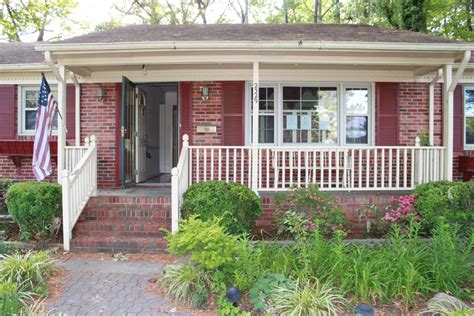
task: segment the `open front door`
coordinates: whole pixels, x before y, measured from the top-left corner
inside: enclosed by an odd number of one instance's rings
[[[147,176],[146,160],[147,158],[146,151],[147,153],[147,104],[146,95],[144,91],[138,88],[138,103],[136,117],[136,154],[137,164],[136,181],[137,183],[145,181]]]
[[[136,182],[135,174],[136,166],[135,160],[136,152],[135,124],[136,126],[136,99],[137,101],[136,92],[136,85],[124,76],[122,79],[122,122],[121,131],[122,149],[121,172],[121,184],[123,188]]]

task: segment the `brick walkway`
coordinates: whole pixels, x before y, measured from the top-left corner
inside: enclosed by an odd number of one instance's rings
[[[150,286],[149,280],[162,274],[165,264],[142,261],[122,261],[114,262],[110,260],[86,259],[71,259],[58,263],[71,273],[65,281],[65,288],[63,294],[55,301],[48,305],[48,309],[52,314],[81,315],[188,315],[184,313],[176,313],[175,305],[168,299],[161,296],[157,293],[147,290]]]

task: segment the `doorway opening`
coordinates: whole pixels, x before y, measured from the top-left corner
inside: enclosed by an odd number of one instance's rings
[[[153,185],[171,183],[171,169],[176,165],[178,157],[178,83],[133,83],[124,78],[123,92],[122,127],[122,187],[140,183]]]

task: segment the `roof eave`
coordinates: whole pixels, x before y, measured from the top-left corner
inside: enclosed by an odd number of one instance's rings
[[[73,43],[51,44],[40,44],[35,46],[35,50],[40,51],[60,52],[64,53],[71,52],[79,52],[92,51],[96,52],[105,51],[109,51],[160,50],[223,50],[310,50],[333,51],[438,51],[461,52],[469,50],[474,50],[474,43],[412,43],[378,42],[361,42],[341,41],[337,42],[321,41],[161,41],[157,42],[125,42],[103,43]]]
[[[0,64],[0,71],[4,72],[8,72],[10,71],[14,72],[27,71],[47,71],[49,70],[48,66],[44,63],[24,63],[20,64]]]

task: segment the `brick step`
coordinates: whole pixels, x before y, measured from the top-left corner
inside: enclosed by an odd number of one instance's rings
[[[134,237],[112,236],[79,236],[72,239],[71,246],[72,251],[83,252],[101,252],[116,253],[120,252],[131,253],[157,253],[166,251],[167,243],[163,238],[153,237]]]
[[[89,207],[93,207],[105,205],[107,206],[112,205],[136,205],[153,207],[158,206],[167,205],[171,205],[171,195],[99,195],[96,197],[94,197],[89,200],[88,205]]]
[[[159,229],[164,229],[171,230],[171,221],[163,219],[155,220],[128,220],[118,219],[116,220],[90,220],[80,221],[75,225],[74,232],[74,236],[119,236],[150,237],[163,237],[164,233]]]
[[[156,219],[170,219],[171,215],[171,206],[166,205],[162,205],[154,207],[137,205],[111,205],[107,206],[106,205],[93,207],[91,206],[87,206],[82,213],[80,219],[85,220],[98,220],[121,219],[149,219],[147,220]]]

